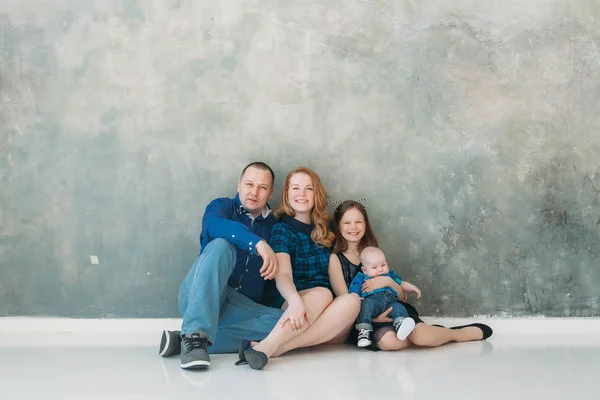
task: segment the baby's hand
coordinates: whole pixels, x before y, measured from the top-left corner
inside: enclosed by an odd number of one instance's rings
[[[412,284],[408,282],[403,282],[403,285],[402,285],[405,291],[405,292],[416,293],[417,295],[417,299],[420,299],[421,295],[421,292],[419,288]]]

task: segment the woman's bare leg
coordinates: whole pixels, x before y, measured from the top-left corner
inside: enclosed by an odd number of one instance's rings
[[[316,325],[321,315],[327,308],[332,303],[333,297],[331,293],[328,289],[321,287],[317,287],[311,289],[300,291],[299,294],[310,317],[313,322],[312,326],[305,327],[301,332],[294,332],[290,324],[280,327],[279,321],[277,324],[266,338],[254,346],[255,350],[265,353],[270,358],[277,349],[283,344],[294,338],[302,336]],[[281,308],[285,310],[287,307],[287,303]]]
[[[352,322],[350,325],[336,336],[330,340],[325,343],[326,344],[341,344],[345,343],[349,335],[353,325]]]
[[[337,339],[340,343],[345,340],[351,328],[355,321],[360,309],[360,299],[356,296],[350,294],[346,294],[336,298],[325,310],[316,321],[313,321],[313,325],[300,334],[279,346],[271,355],[275,357],[293,349],[311,346],[329,342],[333,339]],[[346,336],[342,338],[344,331]],[[255,349],[259,350],[257,345]]]

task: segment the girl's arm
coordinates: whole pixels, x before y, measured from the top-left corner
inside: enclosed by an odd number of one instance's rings
[[[379,288],[390,287],[395,290],[398,294],[398,300],[406,302],[407,296],[402,286],[398,284],[395,280],[388,276],[380,276],[366,280],[362,287],[362,292],[369,292]]]
[[[330,255],[328,271],[329,271],[330,284],[336,296],[337,297],[348,293],[348,288],[344,279],[341,264],[336,254],[332,254]]]

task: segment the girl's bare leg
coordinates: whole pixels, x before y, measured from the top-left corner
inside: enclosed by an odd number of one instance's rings
[[[395,351],[404,349],[412,346],[412,342],[410,340],[410,336],[403,341],[399,340],[396,335],[396,331],[390,330],[383,335],[380,340],[374,344],[381,350],[388,351]],[[423,325],[419,324],[417,325]]]

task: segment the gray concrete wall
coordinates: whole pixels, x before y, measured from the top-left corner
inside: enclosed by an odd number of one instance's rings
[[[600,3],[595,0],[459,0],[285,1],[186,0],[152,1],[0,0],[0,316],[20,315],[90,317],[175,317],[178,285],[197,254],[201,215],[210,198],[234,194],[237,175],[246,163],[260,158],[276,168],[278,191],[286,172],[298,165],[308,165],[321,174],[333,200],[366,197],[375,229],[392,263],[402,276],[422,287],[424,297],[416,304],[425,315],[461,316],[600,316],[600,166]]]

